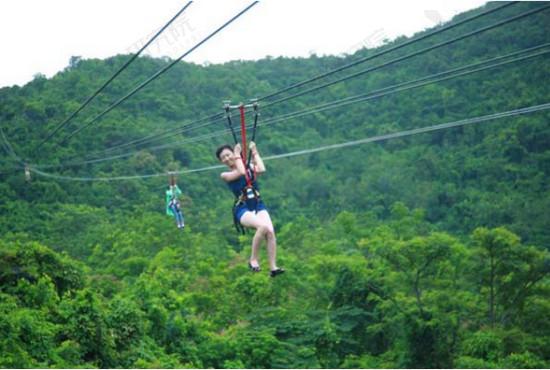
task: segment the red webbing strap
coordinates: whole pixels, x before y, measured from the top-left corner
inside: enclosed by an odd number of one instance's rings
[[[245,176],[247,184],[247,186],[252,186],[252,182],[248,172],[246,156],[247,151],[246,148],[246,128],[245,115],[244,106],[242,103],[239,107],[241,120],[241,136],[242,150],[241,157],[243,164],[245,168]]]

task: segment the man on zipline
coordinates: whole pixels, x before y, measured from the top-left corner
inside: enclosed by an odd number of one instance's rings
[[[256,272],[260,271],[258,256],[261,241],[266,239],[270,272],[270,276],[274,277],[284,272],[284,269],[277,267],[276,260],[276,239],[272,222],[265,205],[260,198],[257,182],[257,175],[266,172],[265,167],[254,142],[250,142],[251,161],[248,169],[245,169],[241,145],[237,143],[233,149],[230,145],[223,145],[217,149],[216,155],[219,160],[228,167],[229,171],[221,173],[221,177],[227,184],[236,197],[233,213],[236,226],[257,229],[253,238],[251,255],[248,265],[251,271]]]

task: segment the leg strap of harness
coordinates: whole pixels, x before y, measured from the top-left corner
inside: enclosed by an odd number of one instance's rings
[[[244,235],[245,233],[246,235],[246,230],[240,222],[240,221],[241,220],[237,219],[236,210],[239,204],[241,204],[241,202],[239,198],[237,198],[234,203],[232,210],[232,214],[235,228],[236,228],[237,232]]]

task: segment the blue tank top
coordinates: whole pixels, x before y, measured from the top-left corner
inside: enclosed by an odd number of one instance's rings
[[[246,176],[242,176],[237,179],[227,183],[228,186],[235,196],[236,197],[240,197],[242,194],[243,189],[247,186],[246,180]],[[258,187],[257,181],[253,181],[252,183],[255,189],[259,191],[259,185]]]

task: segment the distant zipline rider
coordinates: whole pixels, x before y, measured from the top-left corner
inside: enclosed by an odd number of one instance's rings
[[[179,201],[179,197],[182,193],[182,192],[176,183],[175,175],[172,172],[170,175],[169,187],[166,191],[166,214],[171,216],[175,218],[178,229],[183,229],[185,225],[183,213],[181,209],[181,205]]]
[[[268,256],[271,278],[284,273],[284,269],[277,267],[276,260],[276,239],[273,225],[267,209],[260,196],[257,177],[266,170],[255,143],[254,144],[258,119],[258,104],[254,102],[248,105],[231,106],[229,102],[225,102],[224,107],[227,119],[227,123],[230,129],[235,143],[234,147],[228,144],[223,145],[216,150],[216,157],[229,168],[229,171],[221,173],[222,178],[236,197],[232,211],[234,223],[238,231],[243,232],[245,227],[257,229],[252,241],[251,255],[248,266],[252,272],[260,272],[258,257],[260,244],[265,238],[267,245]],[[254,108],[254,122],[249,154],[247,158],[245,108]],[[241,137],[242,147],[238,140],[231,119],[231,111],[234,107],[240,110],[241,126]]]

